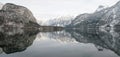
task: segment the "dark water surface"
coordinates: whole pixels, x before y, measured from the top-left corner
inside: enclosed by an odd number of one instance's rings
[[[82,32],[78,30],[70,30],[64,31],[66,30],[55,32],[40,32],[38,33],[37,31],[33,32],[27,31],[22,31],[20,28],[18,31],[18,29],[15,31],[1,31],[0,34],[0,57],[119,57],[120,53],[120,37],[119,32],[111,31],[110,32],[104,31],[100,31],[94,30],[86,31]]]

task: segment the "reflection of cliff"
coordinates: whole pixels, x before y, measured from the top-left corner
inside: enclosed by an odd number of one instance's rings
[[[118,37],[120,37],[118,32],[114,32],[100,31],[101,30],[97,31],[97,30],[92,31],[92,30],[88,32],[82,32],[84,31],[80,32],[79,30],[76,30],[72,31],[67,31],[72,34],[70,35],[77,40],[76,41],[83,43],[93,43],[96,47],[96,49],[97,47],[100,52],[101,50],[102,52],[103,48],[108,49],[113,51],[117,54],[120,55],[120,49],[119,51],[120,47],[120,38]],[[92,32],[94,33],[89,33]]]
[[[8,29],[4,30],[6,29],[2,29],[2,31],[0,31],[0,48],[2,48],[3,52],[7,53],[8,54],[16,52],[20,52],[25,50],[25,49],[31,45],[36,37],[36,35],[38,32],[34,30],[33,32],[32,30],[30,31],[21,29],[15,28],[10,30]]]

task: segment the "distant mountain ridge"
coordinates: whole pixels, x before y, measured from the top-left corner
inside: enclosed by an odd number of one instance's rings
[[[71,16],[64,16],[60,17],[48,20],[47,21],[43,23],[43,25],[52,26],[60,26],[64,27],[69,24],[71,23],[71,22],[74,18]]]

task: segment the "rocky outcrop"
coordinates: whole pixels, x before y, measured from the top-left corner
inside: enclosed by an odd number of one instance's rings
[[[13,11],[23,16],[29,20],[29,21],[36,22],[36,20],[31,11],[25,7],[13,4],[9,3],[5,4],[2,8],[2,10],[9,11]]]
[[[21,27],[19,28],[27,27],[36,28],[34,27],[39,27],[39,23],[38,25],[35,18],[33,15],[30,10],[25,7],[13,4],[9,3],[8,3],[4,5],[3,5],[2,9],[0,11],[0,27]]]

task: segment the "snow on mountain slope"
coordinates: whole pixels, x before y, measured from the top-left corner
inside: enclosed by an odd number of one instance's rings
[[[47,21],[43,23],[43,25],[52,26],[63,26],[63,27],[71,23],[71,19],[72,20],[75,18],[70,16],[66,16],[64,17],[60,17],[48,20]]]
[[[74,20],[72,20],[71,24],[69,26],[71,27],[84,28],[82,29],[90,27],[94,28],[97,27],[102,27],[100,26],[104,27],[104,29],[108,27],[113,28],[113,27],[117,29],[118,29],[118,28],[120,24],[120,9],[119,11],[120,7],[120,1],[118,2],[114,5],[110,7],[104,8],[104,6],[99,6],[97,10],[93,13],[86,13],[78,15]]]

